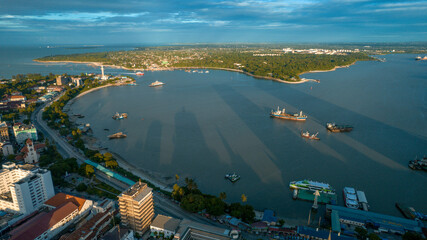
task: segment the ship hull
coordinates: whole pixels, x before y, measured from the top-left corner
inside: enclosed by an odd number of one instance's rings
[[[288,120],[297,121],[306,121],[307,118],[305,117],[297,117],[290,115],[291,116],[281,115],[270,114],[270,115],[272,118],[276,118]]]

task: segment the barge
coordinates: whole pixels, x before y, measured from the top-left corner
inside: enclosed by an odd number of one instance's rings
[[[334,123],[327,123],[326,126],[327,130],[333,132],[349,132],[353,130],[353,126],[349,125],[338,125]]]

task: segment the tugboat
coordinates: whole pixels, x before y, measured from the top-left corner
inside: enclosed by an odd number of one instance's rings
[[[333,132],[349,132],[353,130],[353,127],[350,125],[337,125],[334,123],[327,123],[326,126],[327,130]]]
[[[232,174],[226,174],[225,177],[227,179],[233,183],[239,180],[240,178],[240,176],[234,173]]]
[[[148,86],[152,87],[156,87],[164,85],[164,83],[159,81],[156,81],[152,83]]]
[[[116,115],[115,113],[112,117],[115,121],[116,120],[124,119],[128,117],[127,113],[121,113],[121,114],[117,112],[116,111]]]
[[[415,158],[415,160],[413,160],[409,161],[408,166],[410,168],[413,170],[422,170],[427,171],[427,157],[423,157],[422,159]]]
[[[313,140],[319,140],[321,139],[317,137],[318,133],[318,132],[315,134],[309,135],[311,134],[307,131],[305,132],[301,132],[301,135],[303,138],[307,138]]]
[[[298,115],[297,113],[293,114],[286,113],[284,108],[281,110],[280,111],[279,106],[276,111],[272,110],[270,114],[270,116],[274,118],[278,118],[290,120],[299,121],[305,121],[307,118],[307,116],[302,114],[302,110]]]
[[[125,138],[128,136],[122,132],[119,132],[108,136],[109,139],[114,139]]]

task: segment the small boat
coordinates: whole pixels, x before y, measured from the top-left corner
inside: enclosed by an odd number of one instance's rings
[[[128,83],[128,85],[133,86],[137,86],[137,84],[135,83]]]
[[[338,125],[334,123],[327,123],[326,126],[327,130],[333,132],[349,132],[353,130],[353,127],[350,125]]]
[[[410,168],[413,170],[422,170],[427,171],[427,157],[423,157],[422,159],[418,159],[417,157],[413,160],[409,161],[408,166]]]
[[[226,173],[225,178],[229,180],[233,183],[239,180],[240,178],[240,176],[234,173],[232,174],[227,174]]]
[[[143,72],[137,71],[139,72],[134,73],[139,76],[143,76],[145,74]]]
[[[115,120],[117,120],[124,119],[128,117],[127,113],[121,113],[121,114],[117,112],[111,117]]]
[[[164,85],[164,83],[159,81],[156,81],[152,83],[148,86],[152,87],[156,87]]]
[[[422,57],[418,56],[414,59],[417,60],[422,60],[420,61],[424,60],[427,60],[427,56]]]
[[[109,139],[114,139],[125,138],[128,136],[122,132],[119,132],[108,136]]]
[[[109,129],[107,128],[105,128],[104,131],[109,131]]]
[[[205,73],[209,73],[209,71],[205,71]]]
[[[318,133],[318,132],[315,134],[309,135],[311,134],[307,131],[305,132],[301,132],[301,135],[302,137],[314,140],[319,140],[321,139],[317,137]]]
[[[272,110],[270,114],[270,117],[284,119],[298,121],[305,121],[307,118],[307,116],[302,114],[302,110],[298,115],[297,113],[293,114],[286,113],[284,108],[281,110],[280,111],[279,106],[276,111]]]

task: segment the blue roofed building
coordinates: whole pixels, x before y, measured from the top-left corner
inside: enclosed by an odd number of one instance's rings
[[[272,210],[265,210],[263,216],[262,221],[265,222],[270,225],[275,225],[277,221],[277,219],[274,215],[274,211]]]
[[[326,208],[331,217],[332,230],[335,232],[343,232],[349,225],[354,226],[369,227],[377,230],[380,232],[404,234],[404,233],[409,231],[416,232],[422,234],[423,223],[419,221],[402,218],[388,215],[348,208],[340,206],[331,205],[327,205]]]

